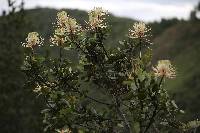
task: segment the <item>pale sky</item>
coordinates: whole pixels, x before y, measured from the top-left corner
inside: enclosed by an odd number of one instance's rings
[[[67,8],[85,10],[89,10],[94,8],[92,7],[102,7],[110,12],[115,15],[118,16],[131,18],[148,22],[150,21],[159,20],[162,18],[170,18],[174,17],[186,19],[189,17],[190,12],[198,2],[200,0],[24,0],[25,2],[25,8],[28,9],[32,9],[36,7],[47,7],[59,9],[63,8]],[[7,6],[7,0],[0,0],[0,11],[5,10]],[[18,3],[22,0],[17,0]]]

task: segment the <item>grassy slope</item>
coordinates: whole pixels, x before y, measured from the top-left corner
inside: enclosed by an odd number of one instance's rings
[[[165,32],[155,39],[155,52],[154,59],[171,59],[175,65],[178,71],[176,79],[169,81],[167,81],[166,87],[172,92],[176,94],[175,97],[178,101],[179,105],[183,107],[189,115],[188,117],[192,117],[196,118],[200,115],[198,115],[200,112],[200,106],[199,108],[200,102],[199,100],[200,96],[200,84],[199,86],[200,78],[200,43],[200,23],[198,22],[182,22],[167,29]],[[189,113],[192,112],[194,113]]]

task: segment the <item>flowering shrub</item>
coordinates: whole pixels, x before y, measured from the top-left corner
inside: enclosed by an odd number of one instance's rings
[[[87,14],[90,16],[86,27],[81,27],[74,18],[72,18],[64,11],[58,13],[55,25],[55,32],[49,41],[54,45],[49,45],[59,48],[58,56],[43,56],[37,52],[36,47],[42,47],[45,45],[40,45],[42,40],[36,32],[29,33],[25,43],[22,43],[26,50],[23,70],[27,77],[27,85],[34,87],[34,92],[45,99],[46,103],[46,108],[42,110],[44,117],[43,121],[46,126],[44,130],[48,132],[72,133],[94,132],[107,133],[124,132],[128,133],[137,132],[143,133],[152,132],[161,132],[165,130],[165,127],[171,127],[171,130],[187,131],[191,128],[196,128],[200,123],[195,121],[185,124],[177,120],[177,115],[183,113],[178,107],[173,99],[171,99],[164,87],[165,78],[176,78],[176,71],[169,60],[161,60],[156,67],[152,67],[151,60],[151,50],[149,46],[152,44],[149,39],[151,30],[144,22],[135,23],[130,30],[127,39],[120,42],[121,47],[114,50],[107,50],[105,47],[105,41],[108,35],[108,26],[106,22],[107,12],[100,8],[95,8]],[[74,50],[78,52],[79,64],[77,65],[73,64],[71,60],[62,54],[69,50]]]

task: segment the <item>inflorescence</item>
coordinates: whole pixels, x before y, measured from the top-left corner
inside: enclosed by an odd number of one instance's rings
[[[132,26],[133,27],[129,29],[129,38],[136,39],[140,39],[140,40],[150,44],[152,44],[148,38],[152,35],[150,33],[151,29],[152,28],[150,28],[143,22],[137,22]]]
[[[100,7],[95,7],[94,9],[88,12],[89,18],[89,24],[91,29],[102,28],[106,28],[107,26],[106,21],[105,23],[106,16],[108,13],[108,12],[104,10]]]
[[[163,77],[170,78],[174,78],[176,77],[176,73],[175,68],[174,68],[169,60],[160,60],[159,62],[158,60],[158,65],[155,67],[153,67],[153,70],[156,77]]]
[[[43,40],[39,35],[37,32],[30,32],[27,37],[26,40],[26,42],[22,44],[24,47],[28,47],[32,49],[36,46],[38,45],[39,46],[42,44]]]
[[[60,12],[58,12],[57,16],[57,20],[55,32],[53,36],[52,38],[51,36],[51,41],[54,45],[61,46],[67,41],[67,36],[74,36],[78,35],[81,31],[82,30],[80,25],[77,23],[76,19],[70,17],[67,13],[68,12],[62,11]]]

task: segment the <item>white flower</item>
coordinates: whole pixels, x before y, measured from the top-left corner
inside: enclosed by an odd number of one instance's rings
[[[132,29],[129,29],[129,37],[132,38],[144,38],[149,36],[148,32],[152,30],[151,29],[147,27],[145,23],[141,22],[137,22],[133,25]]]
[[[107,11],[104,10],[100,7],[96,7],[88,13],[89,17],[89,24],[91,28],[91,29],[100,28],[106,28],[107,26],[105,22],[104,22],[106,14],[107,16]]]
[[[76,20],[77,19],[71,18],[70,18],[68,14],[66,13],[68,12],[62,11],[57,13],[57,23],[54,35],[53,34],[53,38],[52,36],[50,40],[54,45],[60,46],[64,45],[64,44],[67,40],[67,36],[70,35],[77,35],[79,34],[81,30],[81,26],[79,26]]]
[[[68,18],[68,16],[67,12],[63,11],[59,12],[57,14],[57,24],[62,27],[66,22]]]
[[[50,41],[55,45],[60,46],[62,46],[66,41],[65,37],[61,37],[57,35],[53,35],[55,36],[51,37]]]
[[[69,72],[72,73],[72,69],[73,68],[69,67]]]
[[[66,31],[63,33],[75,34],[79,32],[80,30],[81,32],[81,26],[79,26],[76,20],[77,19],[71,18],[70,18],[68,14],[64,11],[60,11],[62,12],[58,12],[57,17],[57,23],[58,29],[62,30],[61,29],[63,30],[61,31]]]
[[[38,33],[36,32],[32,32],[30,34],[29,32],[27,39],[26,37],[26,42],[23,46],[25,47],[29,47],[33,49],[33,47],[40,44],[42,39],[40,38]]]
[[[72,18],[68,18],[67,22],[65,24],[66,29],[67,33],[74,34],[79,33],[77,32],[81,31],[81,26],[79,26],[76,20],[77,19]]]
[[[191,121],[187,123],[187,126],[190,128],[196,128],[200,126],[200,121],[196,120],[195,121]]]
[[[42,92],[41,91],[42,87],[38,84],[37,87],[32,91],[36,93]]]
[[[65,37],[66,29],[61,27],[62,28],[59,28],[55,29],[55,33],[53,37],[52,36],[50,40],[54,45],[61,46],[65,43],[66,40]]]
[[[156,77],[164,77],[171,78],[175,78],[176,76],[175,68],[172,66],[170,61],[168,60],[160,60],[159,62],[158,60],[158,64],[155,69],[155,67],[153,67],[153,70]]]
[[[64,36],[66,32],[66,29],[64,28],[58,28],[56,29],[55,30],[55,35]]]

